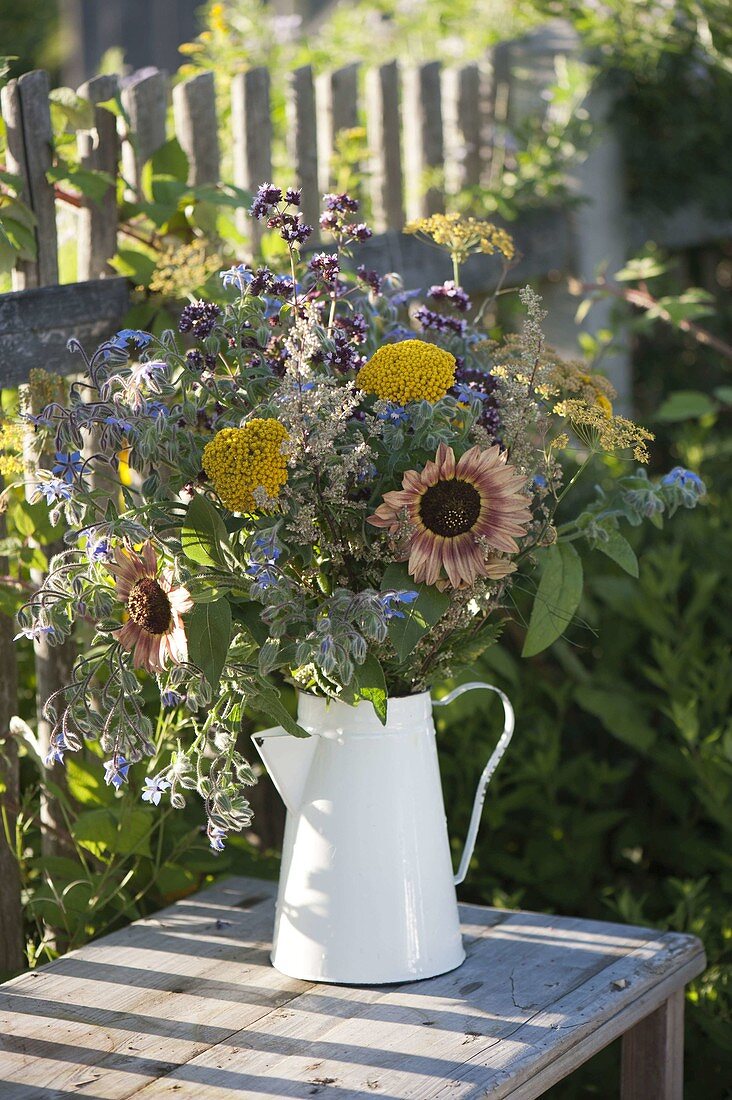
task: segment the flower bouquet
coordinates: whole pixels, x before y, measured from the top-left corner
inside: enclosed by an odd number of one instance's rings
[[[396,274],[379,275],[352,260],[359,243],[371,235],[348,194],[325,195],[320,229],[333,248],[310,252],[298,191],[264,184],[251,210],[284,244],[286,273],[240,264],[222,273],[221,303],[193,299],[182,311],[178,334],[123,330],[85,359],[83,379],[72,384],[69,397],[29,417],[40,441],[51,439],[56,463],[37,474],[32,490],[47,502],[53,523],[66,522],[65,549],[54,557],[44,583],[20,613],[21,634],[60,644],[79,623],[89,639],[65,688],[45,705],[53,729],[49,764],[93,737],[103,746],[107,782],[119,787],[156,752],[152,723],[143,701],[144,679],[154,677],[163,705],[189,711],[190,735],[155,774],[146,774],[143,798],[179,807],[192,789],[203,798],[210,843],[220,850],[228,833],[251,823],[246,788],[256,778],[237,741],[245,707],[253,707],[295,738],[311,732],[283,704],[279,688],[289,682],[302,696],[368,712],[383,724],[393,702],[419,696],[472,666],[515,615],[514,588],[535,590],[523,653],[533,656],[556,639],[573,619],[582,590],[581,552],[597,549],[637,576],[637,561],[620,528],[694,505],[705,489],[696,476],[678,468],[656,482],[636,467],[613,479],[573,515],[566,499],[595,456],[629,452],[644,465],[650,434],[613,411],[611,385],[583,363],[562,361],[544,344],[541,301],[529,287],[519,292],[525,318],[520,332],[494,342],[483,327],[488,301],[475,308],[460,282],[462,264],[474,253],[494,256],[507,272],[515,253],[509,234],[491,224],[453,215],[432,216],[406,228],[447,253],[453,278],[433,287],[406,291]]]

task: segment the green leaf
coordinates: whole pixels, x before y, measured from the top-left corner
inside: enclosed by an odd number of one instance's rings
[[[98,204],[114,184],[113,178],[108,174],[99,170],[82,169],[66,162],[63,161],[47,170],[46,175],[49,182],[67,182],[83,195]]]
[[[32,504],[26,501],[18,501],[12,509],[10,515],[11,526],[24,538],[35,537],[38,541],[43,543],[53,541],[55,533],[49,519],[47,507],[42,500]]]
[[[24,185],[24,181],[22,177],[17,174],[11,173],[4,169],[0,169],[0,182],[13,189],[18,193],[22,192]]]
[[[631,545],[620,532],[611,528],[608,532],[608,540],[595,543],[594,548],[600,551],[613,560],[626,572],[635,578],[639,577],[639,570],[637,557]]]
[[[196,495],[189,505],[181,532],[181,540],[183,552],[190,560],[202,565],[217,566],[226,564],[225,548],[229,546],[227,533],[223,520],[212,504],[203,495]]]
[[[228,653],[230,643],[232,618],[230,604],[223,598],[211,603],[195,605],[191,613],[187,616],[186,625],[190,658],[204,673],[214,691],[218,688],[219,681]]]
[[[311,735],[299,725],[282,703],[279,691],[267,681],[259,677],[252,680],[250,684],[251,696],[250,705],[259,713],[267,716],[268,722],[274,722],[282,726],[285,731],[297,737],[307,737]]]
[[[97,806],[114,803],[115,797],[113,788],[104,783],[98,760],[92,766],[77,755],[69,754],[65,762],[65,773],[69,793],[80,805]]]
[[[70,88],[66,87],[52,89],[49,94],[52,115],[54,120],[54,129],[59,130],[68,126],[73,129],[92,129],[94,125],[94,107],[90,101],[83,98]]]
[[[717,408],[716,404],[707,394],[697,391],[675,391],[662,404],[657,413],[655,419],[662,422],[675,422],[690,419],[696,419],[716,412]]]
[[[105,852],[129,855],[151,855],[150,834],[155,817],[148,810],[127,808],[122,802],[119,810],[117,806],[86,811],[78,815],[72,825],[72,834],[76,843],[98,856]]]
[[[713,392],[715,397],[722,403],[725,405],[732,405],[732,386],[724,386],[716,387]]]
[[[177,139],[173,137],[157,149],[149,161],[154,175],[170,177],[184,183],[188,180],[189,168],[188,158]]]
[[[269,629],[261,618],[262,604],[252,601],[232,601],[232,612],[235,619],[242,622],[258,645],[263,645],[269,638]]]
[[[137,286],[147,286],[152,276],[156,262],[154,258],[146,253],[135,249],[120,249],[110,262],[111,266],[120,274],[128,278]]]
[[[598,718],[604,727],[614,736],[642,752],[648,752],[655,739],[655,734],[646,717],[638,705],[637,700],[618,691],[600,689],[582,684],[575,692],[575,697],[578,703],[584,710]]]
[[[141,182],[143,193],[150,202],[176,207],[180,196],[187,190],[187,181],[189,170],[188,158],[176,138],[172,138],[159,148],[145,164],[142,171]]]
[[[529,657],[540,653],[560,637],[573,618],[581,597],[583,582],[583,573],[581,561],[574,547],[569,543],[558,542],[549,547],[546,553],[546,563],[534,601],[527,634],[522,652],[522,657]]]
[[[382,725],[386,725],[387,713],[387,690],[384,672],[380,662],[373,654],[368,653],[364,663],[356,667],[351,686],[356,699],[363,699],[371,702]]]
[[[389,637],[401,662],[408,658],[423,635],[438,622],[449,606],[451,597],[432,586],[416,584],[409,574],[406,564],[396,562],[387,568],[381,581],[381,590],[416,591],[419,595],[413,603],[399,606],[404,614],[403,618],[395,617],[389,621],[388,628]]]

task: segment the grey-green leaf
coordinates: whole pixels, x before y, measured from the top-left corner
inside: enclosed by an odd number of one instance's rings
[[[598,541],[594,547],[599,550],[614,561],[626,572],[636,578],[640,575],[637,557],[631,545],[619,531],[613,529],[608,532],[609,536],[608,541]]]
[[[380,662],[373,654],[369,653],[363,663],[356,667],[352,683],[352,687],[357,698],[370,701],[382,725],[386,725],[387,711],[387,691],[384,672]]]
[[[403,613],[403,618],[395,617],[390,620],[388,626],[389,637],[401,662],[406,660],[424,634],[437,623],[450,605],[450,597],[433,586],[422,584],[416,584],[409,574],[406,564],[394,563],[387,568],[382,579],[381,590],[414,591],[418,593],[417,599],[410,604],[403,604],[399,608]]]
[[[546,553],[546,563],[535,598],[528,629],[521,656],[529,657],[540,653],[560,637],[571,621],[580,601],[583,584],[583,572],[580,558],[575,549],[570,543],[559,542],[549,547]]]
[[[228,547],[228,537],[224,523],[217,511],[204,496],[198,495],[190,502],[181,531],[182,550],[188,559],[202,565],[217,566],[226,564],[224,547]]]
[[[223,598],[211,603],[195,605],[192,611],[186,620],[186,630],[190,658],[204,673],[212,688],[216,691],[229,649],[232,618],[230,604]]]

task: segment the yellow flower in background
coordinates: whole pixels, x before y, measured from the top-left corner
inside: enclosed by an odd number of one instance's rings
[[[10,481],[23,475],[24,467],[23,455],[24,443],[24,433],[28,430],[21,422],[0,421],[0,477]]]
[[[266,509],[269,502],[276,500],[287,479],[287,467],[283,446],[289,439],[288,431],[277,419],[254,418],[239,428],[224,428],[205,447],[203,453],[203,468],[224,505],[234,512],[248,512]]]
[[[611,418],[613,414],[613,407],[611,401],[603,394],[598,394],[595,400],[595,404],[602,410],[607,419]]]
[[[224,35],[228,30],[226,21],[224,5],[221,3],[214,3],[211,7],[209,14],[209,22],[213,31]]]
[[[469,217],[464,217],[457,213],[437,214],[409,222],[404,229],[405,233],[425,237],[450,253],[456,263],[461,264],[472,254],[480,253],[489,255],[500,252],[508,262],[513,259],[515,254],[515,246],[509,233],[490,222]]]
[[[398,343],[383,345],[359,371],[356,377],[356,385],[364,392],[374,394],[382,400],[390,401],[402,406],[411,401],[427,400],[433,404],[445,396],[455,381],[456,360],[452,354],[432,344],[416,339],[408,339]]]
[[[652,433],[624,417],[612,414],[612,407],[608,399],[599,394],[592,403],[582,399],[567,399],[558,403],[553,410],[556,415],[564,417],[569,421],[575,434],[589,449],[607,453],[631,449],[636,460],[642,463],[648,463],[649,457],[647,443],[655,438]]]

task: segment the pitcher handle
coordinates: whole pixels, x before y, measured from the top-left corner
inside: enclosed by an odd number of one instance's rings
[[[515,722],[514,710],[506,694],[496,686],[482,682],[469,682],[459,686],[442,699],[433,701],[433,706],[445,706],[466,692],[479,689],[490,690],[499,696],[503,704],[504,716],[504,726],[503,731],[480,777],[476,791],[467,835],[458,870],[454,877],[455,886],[461,884],[466,878],[470,861],[474,851],[487,787],[513,735]]]

